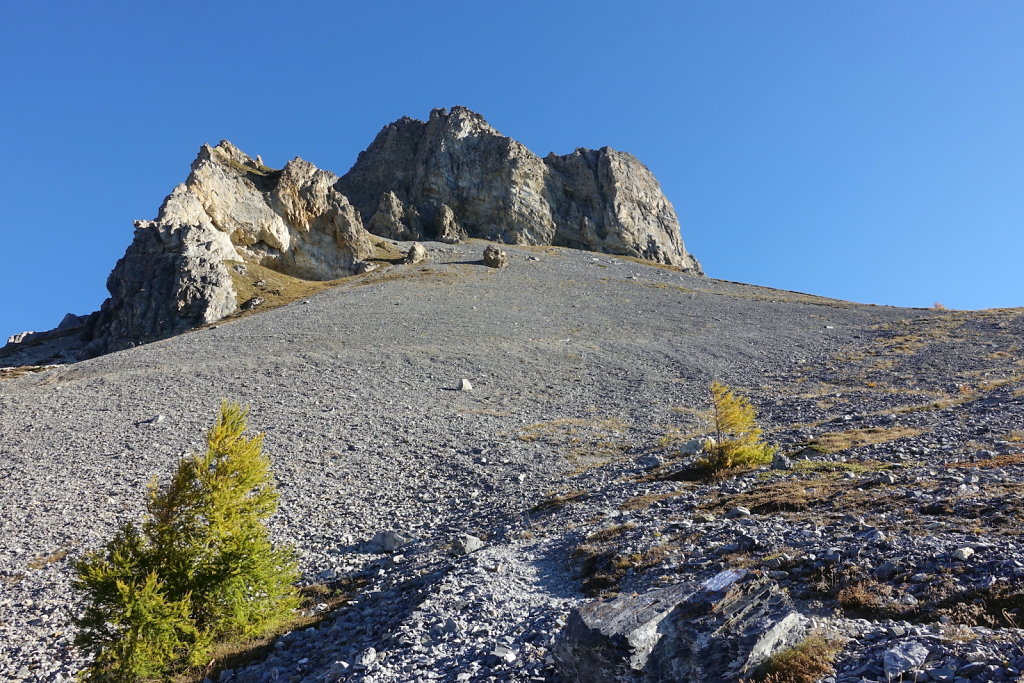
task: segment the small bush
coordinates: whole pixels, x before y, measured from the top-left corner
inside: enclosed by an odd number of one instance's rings
[[[836,601],[848,612],[858,614],[871,614],[882,605],[883,597],[887,597],[890,591],[888,586],[884,586],[872,580],[853,583],[842,588],[836,593]]]
[[[81,630],[75,642],[95,658],[84,678],[93,681],[127,681],[165,676],[176,669],[202,662],[214,640],[256,636],[287,620],[300,601],[294,583],[299,576],[291,549],[273,547],[264,523],[276,510],[278,497],[271,478],[268,459],[262,452],[262,435],[245,438],[247,412],[239,405],[225,403],[207,437],[207,452],[182,460],[170,482],[161,490],[154,480],[148,492],[147,514],[141,525],[125,524],[104,550],[92,552],[75,563],[77,589],[84,594],[86,606],[76,622]]]
[[[835,658],[844,646],[838,639],[826,637],[820,634],[813,633],[793,647],[777,653],[766,662],[764,674],[760,679],[763,683],[814,683],[832,674]]]
[[[730,387],[713,381],[710,386],[714,414],[713,423],[716,439],[707,455],[697,462],[700,467],[713,473],[731,469],[756,467],[771,462],[775,448],[761,441],[762,430],[756,425],[756,414],[748,398],[736,394]]]

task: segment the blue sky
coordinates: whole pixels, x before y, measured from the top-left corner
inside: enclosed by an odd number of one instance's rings
[[[465,104],[540,155],[606,145],[633,153],[653,170],[680,215],[684,240],[714,277],[879,304],[976,308],[1024,305],[1024,124],[1024,3],[994,1],[839,2],[764,0],[709,2],[439,2],[89,2],[9,3],[0,26],[2,73],[0,196],[0,335],[55,327],[65,312],[88,313],[106,298],[105,278],[132,239],[132,220],[153,218],[164,196],[184,178],[200,144],[226,138],[275,167],[298,155],[341,175],[384,124],[404,115],[426,118],[431,108]]]

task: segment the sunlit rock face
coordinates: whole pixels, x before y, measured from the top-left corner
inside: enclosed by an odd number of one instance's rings
[[[137,221],[134,240],[107,280],[110,295],[92,326],[91,353],[103,353],[176,334],[199,325],[214,322],[236,311],[239,304],[226,262],[237,261],[256,263],[302,279],[327,280],[353,274],[357,263],[369,255],[373,246],[356,210],[334,187],[337,177],[301,159],[291,160],[282,170],[270,170],[225,140],[216,146],[203,145],[187,179],[167,196],[154,221]]]
[[[365,216],[374,216],[369,229],[379,235],[420,234],[435,238],[444,234],[448,211],[468,236],[515,244],[549,244],[633,256],[701,272],[699,262],[685,250],[674,209],[650,171],[632,155],[606,148],[598,150],[579,149],[568,155],[539,158],[522,144],[498,133],[479,115],[461,106],[450,110],[436,109],[426,123],[406,117],[386,126],[336,186]]]

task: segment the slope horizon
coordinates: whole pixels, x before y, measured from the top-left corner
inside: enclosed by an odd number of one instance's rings
[[[206,7],[186,2],[179,11],[151,8],[91,11],[72,7],[55,20],[31,6],[17,7],[1,32],[9,62],[25,65],[0,77],[18,107],[0,113],[9,154],[0,178],[8,192],[0,212],[9,251],[0,281],[8,295],[0,313],[0,336],[55,327],[64,314],[96,311],[106,296],[104,281],[132,237],[132,220],[153,217],[163,197],[182,180],[199,144],[226,139],[278,168],[295,155],[342,175],[382,126],[404,115],[422,119],[435,107],[467,106],[539,155],[606,146],[631,153],[652,170],[679,214],[683,239],[713,277],[865,303],[969,309],[1020,306],[1024,298],[1015,263],[1024,211],[1014,181],[1024,139],[1017,126],[1024,102],[1012,85],[1024,56],[1013,30],[1024,14],[1011,5],[971,11],[950,3],[879,8],[825,8],[785,2],[768,9],[749,2],[731,9],[651,4],[627,14],[604,2],[587,10],[527,3],[517,12],[468,13],[455,1],[448,4],[446,50],[435,52],[424,26],[441,25],[425,8],[343,10],[328,5],[284,15],[268,4]],[[339,25],[388,26],[388,50],[375,49],[381,31],[347,32],[343,45],[330,40]],[[586,51],[592,37],[613,28],[618,48],[597,57]],[[125,37],[141,34],[177,50],[141,50]],[[446,69],[445,55],[480,55]],[[244,52],[271,52],[256,70]],[[544,42],[551,50],[542,55],[525,48],[529,40]],[[523,50],[494,50],[493,45],[515,40]],[[223,26],[232,26],[235,38],[222,40]]]

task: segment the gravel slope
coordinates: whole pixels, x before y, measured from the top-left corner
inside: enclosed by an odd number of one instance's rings
[[[531,540],[519,537],[525,513],[553,492],[584,482],[595,491],[636,468],[632,461],[650,451],[669,427],[692,428],[685,408],[704,409],[712,378],[753,391],[771,427],[797,422],[776,399],[813,368],[813,384],[853,371],[852,355],[910,318],[927,328],[938,312],[857,305],[701,278],[608,256],[562,249],[508,247],[510,267],[495,271],[480,265],[483,241],[456,245],[429,244],[430,262],[385,268],[294,304],[105,357],[0,381],[0,679],[61,680],[82,664],[71,649],[69,559],[109,538],[118,523],[140,514],[143,485],[154,475],[167,476],[180,453],[198,448],[222,398],[250,404],[250,427],[264,432],[283,495],[274,533],[299,547],[309,580],[366,571],[380,583],[362,601],[376,617],[348,610],[293,648],[297,655],[238,674],[239,679],[270,680],[280,671],[297,680],[430,678],[458,680],[544,676],[544,648],[560,612],[584,598],[559,549],[561,533]],[[367,551],[366,540],[385,529],[401,529],[417,538],[397,560]],[[951,384],[948,357],[902,371],[926,388]],[[505,655],[496,646],[538,632],[509,672],[489,671]],[[445,548],[461,532],[487,538],[485,550],[453,560]],[[494,625],[478,633],[456,618],[462,612]],[[375,651],[413,647],[389,664],[381,654],[365,655],[371,641]],[[804,437],[797,430],[779,435],[793,443]],[[456,391],[462,377],[472,382],[472,391]],[[595,469],[615,456],[625,464]],[[877,371],[896,377],[899,367]]]

